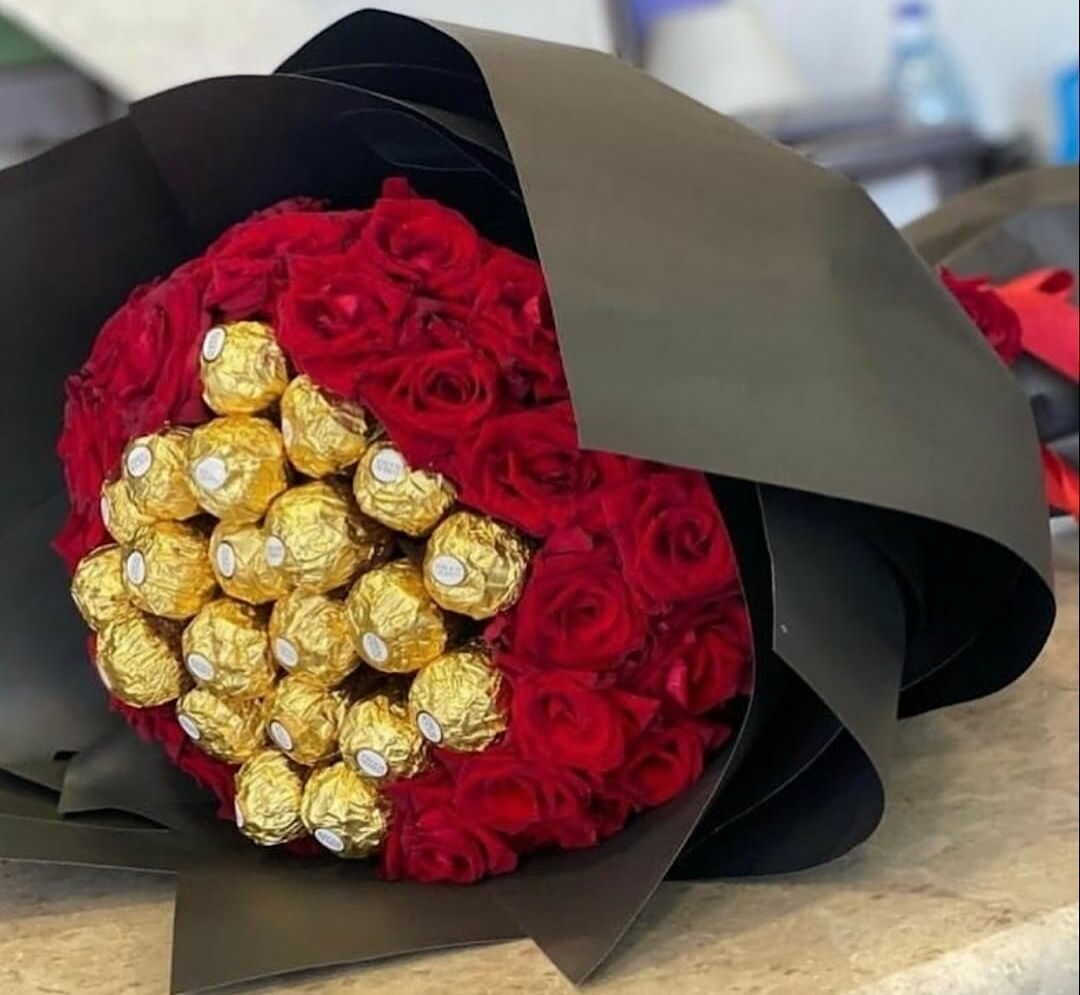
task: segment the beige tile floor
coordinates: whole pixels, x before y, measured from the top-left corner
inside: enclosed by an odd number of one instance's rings
[[[1051,642],[1036,665],[1012,687],[990,698],[903,723],[885,822],[868,844],[835,864],[796,875],[739,883],[665,884],[610,961],[584,989],[597,995],[713,995],[717,993],[772,995],[939,995],[1045,995],[1076,990],[1078,857],[1077,834],[1077,604],[1076,531],[1059,536],[1057,575],[1060,615]],[[173,887],[169,877],[0,862],[0,993],[7,995],[158,995],[167,991]],[[406,957],[374,965],[315,972],[235,988],[250,995],[285,993],[421,995],[449,992],[462,995],[565,994],[573,990],[530,942],[521,942]]]

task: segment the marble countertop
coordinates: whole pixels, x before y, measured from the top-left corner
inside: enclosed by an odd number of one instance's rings
[[[1076,529],[1069,525],[1056,545],[1059,617],[1051,640],[1040,659],[1019,682],[994,697],[903,722],[884,824],[865,846],[833,864],[803,873],[752,881],[665,884],[607,964],[584,988],[586,995],[713,995],[718,992],[751,995],[1055,995],[1077,989],[1078,586]],[[0,991],[8,995],[162,995],[167,992],[173,889],[169,876],[0,862]],[[308,972],[231,989],[251,995],[282,993],[432,995],[436,993],[569,995],[574,990],[529,941],[396,958],[372,965]]]

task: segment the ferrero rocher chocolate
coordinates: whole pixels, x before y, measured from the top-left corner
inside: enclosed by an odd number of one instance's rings
[[[300,809],[307,772],[276,750],[266,749],[257,753],[244,763],[235,776],[235,814],[237,827],[257,844],[267,846],[281,844],[305,835],[306,831],[300,816]]]
[[[372,443],[358,463],[354,477],[353,488],[358,505],[365,514],[393,529],[415,537],[426,535],[452,506],[456,498],[456,493],[451,483],[438,473],[410,468],[401,453],[387,440]]]
[[[261,700],[244,700],[219,696],[208,690],[197,687],[184,694],[177,702],[177,719],[184,732],[206,753],[227,763],[236,764],[244,762],[265,746],[264,735],[265,702]]]
[[[129,542],[138,528],[155,520],[153,516],[145,513],[137,506],[131,496],[126,480],[122,477],[114,481],[104,483],[101,490],[100,511],[103,524],[113,539],[120,543]]]
[[[283,394],[281,402],[281,430],[289,460],[298,471],[308,476],[319,477],[338,472],[355,464],[366,449],[372,428],[372,421],[363,408],[344,400],[329,397],[304,374],[291,381]]]
[[[321,480],[291,488],[275,500],[268,510],[264,526],[266,534],[265,555],[270,567],[281,567],[295,586],[308,591],[325,592],[345,584],[358,572],[384,559],[390,549],[391,537],[385,528],[362,515],[341,488]]]
[[[343,691],[323,688],[299,674],[284,677],[277,685],[267,714],[267,732],[271,741],[298,763],[310,766],[333,758],[337,753],[337,739],[342,717],[349,701]]]
[[[528,545],[515,530],[496,521],[471,512],[461,511],[449,516],[434,531],[427,542],[423,566],[425,584],[433,599],[445,609],[479,619],[488,618],[511,606],[519,597],[530,555]]]
[[[223,591],[231,597],[253,604],[262,604],[286,595],[291,586],[283,571],[268,564],[265,557],[265,532],[256,524],[219,522],[210,537],[210,557],[215,575]]]
[[[441,654],[447,645],[447,624],[443,613],[427,592],[421,570],[408,561],[402,560],[385,564],[362,575],[353,585],[345,601],[353,640],[358,652],[370,666],[387,673],[407,673],[417,670]]]
[[[226,697],[255,698],[266,695],[273,685],[276,673],[270,654],[266,626],[256,607],[227,598],[220,598],[204,605],[183,631],[182,645],[185,666],[199,685]]]
[[[109,623],[133,615],[137,612],[124,586],[123,577],[123,553],[117,545],[107,545],[94,550],[80,560],[73,575],[71,586],[72,597],[83,618],[92,630],[98,631]]]
[[[506,728],[505,708],[500,700],[501,676],[492,666],[488,653],[477,645],[443,655],[422,669],[414,679],[409,691],[408,702],[410,716],[422,735],[433,744],[459,751],[476,751],[484,748]]]
[[[305,786],[301,806],[301,817],[305,826],[319,843],[336,855],[345,858],[358,858],[368,856],[375,852],[384,840],[388,826],[387,807],[380,797],[378,790],[371,782],[361,777],[342,762],[312,772]]]
[[[188,524],[170,521],[160,521],[138,528],[130,543],[123,545],[123,578],[126,591],[136,606],[152,614],[180,620],[194,616],[214,595],[217,585],[208,559],[208,540],[199,530]]]
[[[253,414],[266,409],[280,397],[288,381],[286,361],[270,327],[258,321],[240,321],[213,327],[204,335],[200,355],[200,367],[204,399],[210,408],[218,414]]]
[[[395,778],[412,776],[423,767],[426,751],[426,743],[411,719],[405,706],[386,695],[378,694],[352,705],[345,714],[339,736],[340,751],[344,762],[360,773],[370,778],[391,780]]]
[[[278,663],[290,673],[302,674],[314,683],[329,687],[337,684],[352,672],[360,662],[352,643],[344,605],[341,601],[322,594],[296,590],[279,599],[274,605],[269,627],[271,651]]]
[[[199,513],[199,505],[190,485],[187,473],[188,453],[191,431],[185,428],[168,428],[156,434],[137,437],[129,442],[122,457],[122,474],[132,501],[143,517],[153,520],[162,519],[184,520]]]
[[[96,646],[96,664],[103,683],[112,695],[129,705],[136,707],[152,707],[174,700],[190,687],[190,681],[181,663],[178,631],[175,626],[163,620],[138,613],[107,624],[98,635]]]
[[[288,484],[283,441],[277,428],[267,419],[243,415],[231,415],[218,418],[199,426],[193,431],[189,446],[189,472],[192,488],[199,503],[203,508],[223,521],[239,523],[257,521],[275,497],[286,489]]]

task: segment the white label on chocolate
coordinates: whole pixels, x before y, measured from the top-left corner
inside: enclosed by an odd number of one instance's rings
[[[365,632],[361,640],[361,649],[368,662],[374,664],[380,664],[385,662],[389,655],[389,650],[384,640],[374,632]]]
[[[125,462],[126,470],[131,477],[139,478],[145,475],[149,470],[153,461],[151,450],[145,445],[134,446],[128,453]]]
[[[379,450],[372,461],[371,472],[375,479],[382,483],[388,484],[397,482],[405,476],[407,469],[405,461],[400,452],[391,448]]]
[[[243,813],[238,799],[234,799],[234,808],[235,822],[238,828],[243,828],[245,821]]]
[[[269,724],[269,734],[274,743],[283,750],[288,751],[293,748],[293,740],[287,729],[279,722],[275,720]]]
[[[341,837],[334,831],[329,829],[320,827],[315,830],[314,837],[321,845],[335,853],[339,853],[344,850],[345,844]]]
[[[416,718],[416,723],[419,730],[424,738],[435,744],[439,744],[443,738],[443,731],[438,721],[427,712],[421,711]]]
[[[226,340],[226,329],[220,326],[215,326],[208,330],[204,338],[202,346],[202,356],[204,360],[211,362],[217,359],[221,354],[224,348]]]
[[[199,740],[201,737],[201,732],[199,728],[192,718],[186,714],[180,713],[177,717],[178,723],[186,734],[193,740]]]
[[[373,778],[385,777],[389,769],[387,761],[379,752],[369,748],[364,748],[357,751],[356,756],[356,763],[362,773]]]
[[[217,547],[215,554],[215,558],[218,570],[222,576],[228,579],[234,575],[236,568],[236,557],[234,549],[228,542],[222,541]]]
[[[111,515],[110,505],[108,499],[105,495],[102,495],[100,501],[100,512],[103,524],[107,528],[109,527]]]
[[[146,562],[142,552],[134,549],[128,556],[125,562],[125,571],[128,581],[136,585],[140,585],[144,582],[146,575]]]
[[[299,655],[295,646],[287,639],[283,637],[277,637],[274,641],[273,646],[275,657],[282,666],[288,669],[295,667],[299,661]]]
[[[226,481],[228,474],[227,466],[222,458],[215,456],[209,456],[199,461],[194,470],[194,476],[197,484],[206,491],[217,491]]]
[[[442,554],[434,558],[431,565],[431,574],[438,583],[444,586],[451,587],[461,584],[465,580],[466,572],[464,564],[454,556],[447,554]]]
[[[204,681],[208,681],[213,679],[215,674],[215,669],[211,662],[207,657],[199,653],[193,652],[188,654],[185,661],[188,670],[197,680]]]
[[[284,542],[276,536],[271,535],[266,539],[264,547],[264,553],[267,564],[272,567],[279,567],[284,563],[286,556],[286,548]]]
[[[294,428],[292,423],[289,419],[282,417],[280,425],[281,434],[286,446],[291,446],[294,436]]]

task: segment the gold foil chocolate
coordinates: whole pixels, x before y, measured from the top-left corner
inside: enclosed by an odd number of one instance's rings
[[[143,512],[135,503],[131,496],[126,480],[122,477],[114,481],[104,483],[101,490],[100,511],[104,526],[114,540],[120,543],[129,542],[139,527],[154,521],[154,517]]]
[[[345,858],[359,858],[371,855],[379,848],[386,836],[389,821],[388,810],[377,789],[371,782],[359,776],[342,762],[312,772],[306,784],[301,805],[301,817],[305,826],[319,843],[336,855]]]
[[[506,712],[500,699],[501,675],[492,666],[488,653],[477,645],[443,655],[428,665],[417,674],[409,690],[408,705],[411,718],[422,735],[433,744],[457,751],[477,751],[483,749],[506,728]]]
[[[185,667],[198,684],[224,696],[242,698],[262,697],[270,691],[276,676],[276,671],[270,656],[269,641],[264,618],[254,606],[227,598],[220,598],[204,605],[184,630],[182,641]]]
[[[289,581],[282,570],[271,567],[265,559],[265,533],[257,524],[218,522],[210,538],[210,558],[217,581],[226,595],[253,604],[263,604],[284,596],[290,589]]]
[[[265,747],[264,735],[265,702],[261,700],[244,700],[220,696],[197,686],[177,700],[177,720],[188,737],[209,755],[230,764],[240,764]]]
[[[82,617],[92,630],[98,631],[108,623],[131,616],[137,612],[124,586],[123,577],[123,553],[117,545],[109,545],[95,549],[80,560],[72,577],[71,588],[72,597]]]
[[[152,707],[174,700],[190,687],[190,681],[181,663],[178,631],[176,627],[162,620],[138,613],[107,624],[98,635],[96,645],[96,665],[103,683],[113,696],[134,707]]]
[[[265,547],[266,560],[271,567],[281,567],[295,586],[306,591],[325,592],[345,584],[361,569],[365,569],[385,558],[391,546],[391,537],[384,527],[360,514],[343,490],[322,480],[289,489],[269,507],[264,526],[267,537]]]
[[[280,433],[272,423],[264,418],[242,415],[231,415],[214,419],[196,428],[189,443],[189,474],[193,491],[201,507],[223,521],[238,523],[258,521],[272,500],[288,486],[284,447]]]
[[[133,503],[144,518],[184,520],[198,514],[200,509],[187,475],[188,450],[191,434],[190,429],[174,427],[166,429],[156,434],[137,437],[129,442],[122,457],[122,475]]]
[[[361,510],[372,518],[395,530],[416,537],[426,535],[448,511],[456,499],[456,493],[452,484],[441,474],[409,467],[401,453],[387,440],[372,443],[357,465],[353,482],[354,495]]]
[[[284,755],[274,749],[263,749],[244,763],[235,776],[235,815],[237,827],[258,845],[270,846],[288,842],[307,834],[300,816],[300,810],[307,771],[292,762]]]
[[[337,737],[348,700],[344,691],[323,688],[299,674],[286,676],[277,684],[268,712],[266,729],[270,740],[296,762],[308,766],[331,759],[337,754]]]
[[[269,630],[271,651],[278,663],[290,673],[302,674],[314,683],[328,687],[338,684],[354,670],[360,662],[353,645],[343,602],[323,594],[296,590],[277,601],[271,614]]]
[[[447,518],[434,531],[427,542],[423,566],[425,584],[433,599],[445,609],[479,619],[488,618],[511,606],[520,594],[530,554],[529,548],[523,538],[513,529],[496,521],[471,512],[460,511]]]
[[[379,694],[353,704],[345,714],[339,736],[340,752],[345,763],[365,776],[378,780],[412,776],[423,767],[426,754],[426,742],[410,718],[406,707],[389,696]]]
[[[353,640],[358,652],[370,666],[387,673],[407,673],[417,670],[442,653],[447,646],[447,623],[443,613],[427,592],[421,570],[408,561],[402,560],[385,564],[362,575],[353,585],[345,601]]]
[[[310,477],[320,477],[339,472],[356,463],[367,447],[372,428],[372,421],[363,408],[342,399],[331,398],[315,385],[307,375],[300,375],[290,382],[281,399],[281,430],[289,460],[298,471]]]
[[[269,326],[257,321],[241,321],[211,327],[204,336],[200,354],[200,367],[204,399],[210,408],[218,414],[253,414],[266,409],[282,395],[288,381],[286,360]]]
[[[160,521],[140,528],[129,543],[123,546],[123,578],[126,591],[136,606],[152,614],[180,620],[194,616],[214,595],[217,585],[209,562],[207,538],[192,525],[170,521]]]

